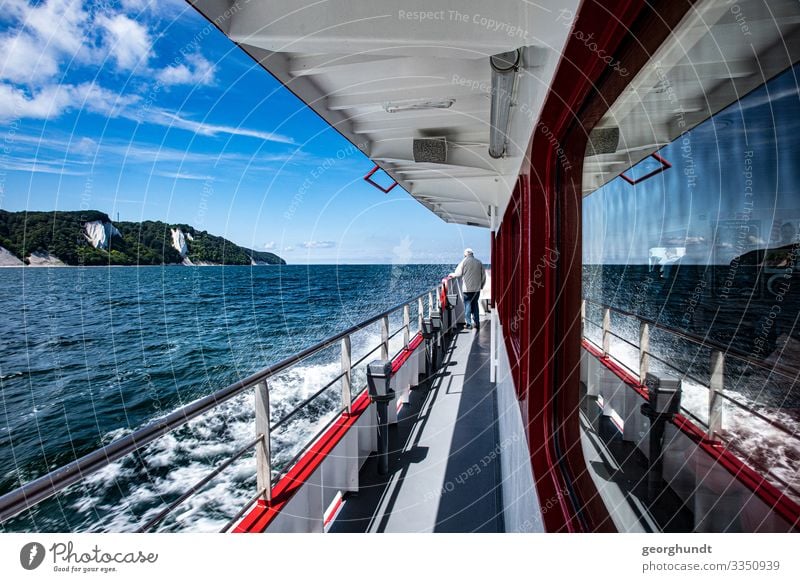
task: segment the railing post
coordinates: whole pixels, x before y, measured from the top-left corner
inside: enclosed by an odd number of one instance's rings
[[[428,291],[428,317],[431,317],[433,313],[434,309],[434,295],[432,291]]]
[[[341,339],[341,360],[342,386],[342,404],[347,413],[350,414],[352,410],[351,395],[351,341],[349,335]]]
[[[272,488],[271,464],[269,391],[267,381],[262,381],[255,386],[255,425],[256,435],[263,435],[256,445],[257,475],[257,486],[259,491],[264,491],[263,498],[267,501],[271,501]]]
[[[381,359],[385,361],[389,358],[389,316],[385,316],[381,318],[381,335],[382,339],[381,348]]]
[[[609,307],[604,307],[603,310],[602,335],[602,351],[604,357],[608,356],[610,349],[610,338],[611,316],[611,311]]]
[[[581,305],[580,315],[581,333],[581,339],[585,338],[585,330],[586,308],[586,300],[582,298]]]
[[[649,361],[650,357],[649,352],[649,335],[650,329],[648,323],[640,320],[639,341],[639,376],[640,384],[644,384],[649,370]]]
[[[405,304],[403,308],[403,320],[404,332],[403,336],[404,340],[404,346],[407,348],[409,344],[410,336],[410,308],[409,304]]]
[[[418,300],[418,330],[421,334],[423,328],[424,310],[424,302],[421,296]]]
[[[724,377],[725,355],[722,351],[714,350],[711,353],[710,370],[711,372],[710,381],[708,419],[708,438],[712,440],[718,440],[722,429],[723,413],[723,403],[722,392],[724,388]]]

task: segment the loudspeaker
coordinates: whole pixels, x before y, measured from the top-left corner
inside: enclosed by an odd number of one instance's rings
[[[424,139],[413,139],[413,157],[415,162],[442,163],[446,163],[447,153],[447,147],[446,140],[442,138],[433,139],[428,138]]]
[[[607,128],[595,129],[590,133],[585,156],[590,157],[595,155],[612,153],[616,152],[619,140],[619,127],[611,127]]]

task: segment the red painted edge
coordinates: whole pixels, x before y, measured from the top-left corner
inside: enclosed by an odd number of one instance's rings
[[[629,386],[645,399],[649,401],[649,393],[647,387],[641,384],[632,376],[628,370],[610,358],[603,356],[602,351],[587,341],[583,340],[583,347],[592,355],[603,363],[607,367],[611,370],[618,376]]]
[[[290,470],[275,486],[271,502],[261,501],[246,515],[233,531],[233,533],[261,533],[265,530],[308,479],[368,408],[370,401],[366,391],[358,397],[353,404],[351,414],[344,413],[312,446]]]
[[[384,193],[387,194],[394,188],[399,184],[393,177],[393,184],[387,188],[385,188],[376,182],[371,178],[377,171],[382,169],[377,163],[374,168],[363,177],[364,180],[370,184]]]
[[[672,167],[671,163],[656,153],[649,155],[663,165],[660,167],[637,179],[630,178],[623,172],[618,175],[631,185],[636,185],[659,174]]]
[[[708,440],[703,430],[683,415],[677,415],[672,422],[676,427],[721,466],[796,529],[800,523],[800,505],[784,494],[760,474],[740,459],[721,443]],[[649,400],[647,388],[643,386],[625,369],[609,358],[602,356],[602,352],[585,340],[581,344],[594,357],[646,400]]]
[[[324,519],[324,526],[326,526],[334,520],[344,502],[340,494],[335,501],[335,502],[328,513],[328,517]]]
[[[423,339],[419,331],[409,343],[408,347],[404,348],[395,358],[392,362],[392,372],[395,373],[406,363],[414,351],[419,345]]]
[[[274,487],[272,501],[268,503],[262,500],[246,515],[233,531],[233,533],[262,533],[278,515],[295,494],[338,444],[369,406],[370,402],[367,392],[360,395],[353,404],[351,414],[344,413],[312,446]],[[393,373],[406,361],[423,340],[422,335],[418,332],[410,342],[408,348],[404,349],[392,362]]]

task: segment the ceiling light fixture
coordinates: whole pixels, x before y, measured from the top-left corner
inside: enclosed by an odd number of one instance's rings
[[[489,153],[492,158],[500,158],[505,154],[508,137],[507,133],[511,114],[511,109],[522,52],[518,49],[490,57],[491,75],[491,103]]]
[[[424,110],[435,109],[449,109],[456,101],[452,98],[435,100],[429,99],[418,99],[389,102],[383,104],[384,110],[388,113],[394,113],[404,111]]]

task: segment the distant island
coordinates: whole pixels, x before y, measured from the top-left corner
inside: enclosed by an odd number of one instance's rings
[[[0,266],[52,266],[165,265],[170,264],[191,265],[284,265],[285,261],[273,253],[253,250],[185,224],[169,224],[159,221],[127,222],[112,223],[108,215],[99,211],[8,212],[0,209]]]

